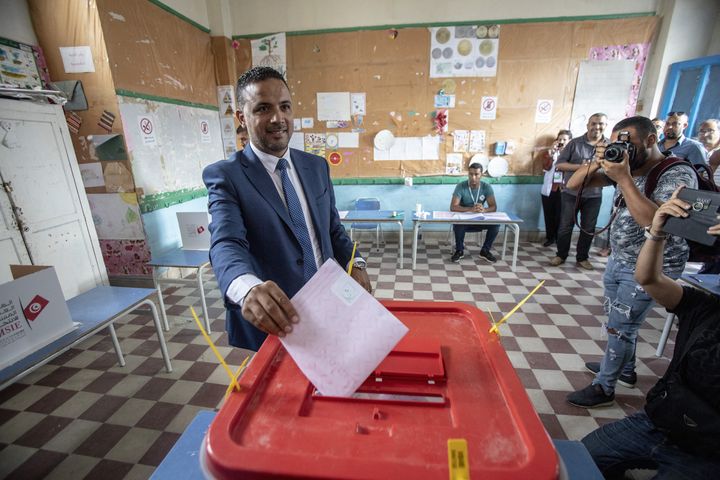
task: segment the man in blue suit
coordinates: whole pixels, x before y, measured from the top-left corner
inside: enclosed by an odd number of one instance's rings
[[[294,127],[291,96],[286,82],[280,73],[269,67],[254,67],[243,74],[237,82],[238,116],[241,127],[247,128],[250,142],[243,151],[235,153],[230,159],[217,162],[204,169],[203,179],[208,190],[211,240],[210,259],[226,304],[226,327],[231,345],[257,351],[268,334],[283,336],[292,331],[292,325],[301,321],[289,300],[328,258],[334,258],[344,267],[353,261],[352,277],[369,292],[371,288],[364,261],[357,252],[352,260],[353,244],[341,223],[335,205],[334,193],[326,159],[287,147]]]

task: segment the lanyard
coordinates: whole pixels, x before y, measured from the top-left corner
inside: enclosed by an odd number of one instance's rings
[[[478,186],[477,193],[474,197],[470,186],[468,185],[469,192],[474,204],[477,204],[480,196],[481,186],[481,185]]]

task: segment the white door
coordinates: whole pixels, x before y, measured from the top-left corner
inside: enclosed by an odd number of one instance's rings
[[[65,297],[70,298],[102,283],[107,283],[107,276],[96,233],[65,119],[61,107],[13,100],[0,100],[0,136],[5,135],[5,140],[0,139],[0,173],[5,183],[11,185],[4,194],[9,196],[14,206],[16,221],[22,226],[24,241],[33,264],[55,266]]]
[[[9,265],[14,264],[23,264],[27,265],[32,263],[25,245],[18,225],[12,212],[12,207],[8,197],[0,188],[0,284],[13,280]],[[2,186],[9,189],[10,186],[5,187],[4,180],[0,176],[0,182]]]

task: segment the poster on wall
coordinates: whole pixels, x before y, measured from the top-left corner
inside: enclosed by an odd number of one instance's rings
[[[0,83],[14,87],[27,89],[42,88],[43,86],[40,74],[32,48],[28,45],[21,44],[0,37]]]
[[[465,25],[465,26],[430,27],[430,78],[457,77],[492,77],[496,76],[498,58],[500,25]]]
[[[136,193],[118,193],[116,194],[91,194],[87,195],[97,233],[100,239],[145,239]]]
[[[636,111],[640,88],[641,83],[650,47],[650,43],[633,43],[635,44],[616,45],[590,48],[589,60],[602,61],[629,60],[634,62],[634,73],[629,95],[625,108],[625,115],[626,117],[635,115]]]
[[[587,60],[581,62],[576,85],[571,121],[571,131],[578,132],[585,131],[588,120],[593,113],[602,112],[607,115],[609,128],[625,117],[626,105],[631,91],[635,67],[634,60],[623,60],[608,62]]]
[[[252,66],[263,66],[272,67],[286,77],[286,42],[285,33],[278,33],[255,40],[251,40],[252,60]]]

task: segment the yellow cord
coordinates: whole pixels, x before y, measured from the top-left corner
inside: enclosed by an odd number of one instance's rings
[[[493,324],[493,325],[489,331],[491,333],[495,333],[499,335],[498,327],[503,323],[519,308],[544,284],[545,280],[543,280],[521,301],[507,314],[498,322]]]
[[[205,330],[193,307],[191,305],[190,309],[195,321],[197,324],[203,336],[213,351],[228,375],[231,381],[230,386],[237,389],[239,392],[240,388],[235,377],[227,364],[223,358],[220,354],[213,342]]]

